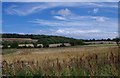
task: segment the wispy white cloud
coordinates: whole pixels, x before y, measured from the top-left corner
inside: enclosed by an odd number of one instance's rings
[[[83,30],[76,28],[63,28],[65,29],[60,29],[49,31],[41,30],[35,33],[39,33],[49,35],[57,35],[69,37],[72,37],[80,39],[90,39],[94,38],[98,39],[107,38],[115,38],[116,37],[118,33],[116,32],[111,32],[103,31],[99,29],[95,29]]]
[[[94,16],[86,15],[84,16],[78,15],[72,12],[73,11],[68,8],[71,7],[78,7],[82,8],[89,7],[95,8],[91,11],[94,13],[96,13],[100,12],[99,8],[102,7],[113,8],[117,8],[117,6],[116,4],[98,3],[46,3],[38,4],[40,3],[33,5],[29,5],[29,3],[26,3],[26,5],[13,5],[5,9],[6,13],[13,15],[21,15],[23,16],[38,12],[48,9],[55,8],[55,7],[65,7],[64,9],[60,9],[56,10],[56,8],[55,11],[52,9],[52,15],[51,17],[55,18],[51,20],[49,19],[34,19],[30,21],[29,22],[33,24],[38,24],[35,26],[52,26],[47,30],[41,29],[38,33],[54,35],[61,35],[70,37],[79,38],[87,38],[85,37],[94,38],[111,38],[116,36],[117,26],[118,26],[117,19],[105,17],[106,16]],[[53,30],[49,30],[53,28],[57,28]]]
[[[31,3],[25,3],[25,5],[20,4],[22,5],[12,5],[7,8],[5,8],[6,13],[10,14],[14,15],[12,14],[21,15],[28,15],[34,13],[39,12],[46,9],[58,7],[58,6],[65,7],[79,7],[83,8],[88,7],[97,7],[97,8],[101,7],[116,8],[118,7],[117,3],[112,4],[114,3],[94,3],[90,2],[88,3],[84,2],[78,3],[77,2],[71,3],[66,3],[68,2],[62,3],[56,3],[52,2],[50,3],[41,3],[43,4],[35,3],[37,4],[33,3],[31,6]],[[67,14],[66,15],[71,12],[69,10],[69,9],[64,9],[58,12],[58,13],[63,15]],[[95,9],[96,12],[99,10]],[[3,6],[5,6],[4,4]]]
[[[55,19],[60,20],[65,20],[67,19],[61,16],[54,16]]]
[[[37,24],[41,26],[53,26],[60,27],[58,26],[63,27],[71,27],[71,26],[75,27],[78,26],[76,27],[87,28],[96,28],[101,29],[105,31],[110,30],[114,30],[114,28],[116,32],[118,24],[117,21],[114,19],[112,19],[104,17],[98,17],[100,16],[96,17],[98,16],[94,17],[96,16],[91,17],[93,16],[88,16],[84,17],[86,16],[83,17],[79,18],[81,17],[77,18],[72,18],[72,21],[71,19],[67,20],[69,19],[63,21],[59,20],[61,21],[57,20],[50,20],[36,19],[29,21],[29,22]],[[74,19],[76,20],[73,20]]]
[[[86,30],[74,29],[76,28],[71,29],[67,28],[69,29],[65,29],[59,30],[61,29],[57,30],[56,31],[54,34],[59,35],[65,35],[69,37],[75,36],[73,37],[77,38],[113,38],[117,36],[117,32],[107,32],[97,29]]]
[[[72,15],[74,13],[70,12],[72,11],[67,8],[64,9],[62,9],[56,12],[54,11],[52,11],[52,14],[57,14],[65,17],[66,16]]]
[[[118,24],[116,20],[105,17],[95,16],[80,16],[78,15],[77,17],[77,14],[75,18],[74,15],[76,15],[72,13],[72,10],[71,13],[70,17],[68,16],[64,19],[67,19],[63,21],[55,20],[50,20],[36,19],[32,21],[28,21],[36,24],[37,24],[41,26],[54,26],[59,28],[57,30],[49,31],[51,32],[44,30],[41,31],[41,32],[48,35],[50,34],[53,35],[59,35],[71,37],[78,38],[113,38],[117,36],[117,28]],[[71,16],[72,15],[74,16]]]
[[[116,3],[106,3],[108,2],[104,3],[103,2],[99,3],[95,2],[90,2],[88,3],[83,3],[83,5],[88,5],[90,8],[90,6],[93,7],[101,8],[101,7],[114,8],[118,8],[118,4]]]
[[[44,32],[44,34],[49,34],[47,33],[54,35],[61,35],[70,37],[79,38],[85,38],[87,37],[92,38],[96,37],[94,38],[112,38],[116,36],[117,35],[116,30],[117,32],[117,27],[118,25],[116,19],[106,17],[102,16],[84,16],[78,15],[72,12],[70,9],[66,8],[64,9],[60,9],[56,11],[52,11],[53,18],[55,18],[58,20],[51,20],[37,19],[29,21],[30,22],[37,24],[41,26],[54,26],[58,28],[59,29],[55,30],[48,32],[50,31],[45,31],[46,30],[40,31],[43,33]]]
[[[103,17],[92,17],[97,20],[95,21],[101,22],[105,22],[109,20],[111,18]]]
[[[12,5],[9,7],[5,9],[5,12],[12,15],[25,15],[23,16],[27,15],[37,12],[37,11],[41,11],[41,10],[49,8],[48,6],[40,5],[32,5],[34,6],[29,5],[29,2],[28,4],[26,3],[27,4],[23,6],[21,5]]]
[[[61,9],[57,11],[53,11],[51,12],[53,15],[60,15],[56,17],[59,18],[57,19],[66,20],[70,20],[68,21],[72,20],[76,21],[74,20],[78,21],[79,20],[80,21],[85,20],[89,21],[87,20],[93,20],[101,22],[105,22],[105,21],[109,20],[109,18],[102,16],[86,16],[88,15],[84,16],[81,16],[74,13],[70,10],[67,8],[63,9]],[[98,8],[97,10],[96,8],[94,13],[97,13],[98,12]],[[55,18],[56,16],[53,17]]]
[[[93,13],[96,13],[94,14],[98,13],[99,9],[98,8],[94,8],[93,11]]]
[[[86,30],[82,30],[74,28],[68,28],[66,29],[59,29],[54,33],[62,34],[66,34],[64,33],[69,34],[73,34],[82,33],[80,34],[87,33],[97,33],[102,31],[97,29]]]
[[[53,21],[40,19],[34,19],[36,20],[28,21],[34,23],[45,26],[86,26],[87,25],[88,27],[88,23],[87,22],[85,23],[78,21]],[[90,25],[90,24],[89,23],[89,25]]]

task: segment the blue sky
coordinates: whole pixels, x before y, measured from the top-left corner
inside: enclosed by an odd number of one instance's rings
[[[118,3],[112,2],[58,2],[54,3],[54,2],[30,2],[3,2],[2,7],[2,22],[3,24],[2,29],[3,33],[11,33],[30,34],[37,34],[54,35],[70,37],[81,39],[90,39],[94,38],[98,39],[105,38],[113,38],[117,36],[118,28]]]
[[[1,0],[4,2],[118,2],[120,0]]]

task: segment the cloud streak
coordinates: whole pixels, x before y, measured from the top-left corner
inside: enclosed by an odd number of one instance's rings
[[[36,19],[28,22],[34,23],[40,26],[50,26],[58,28],[58,29],[48,32],[46,31],[45,33],[45,30],[40,32],[41,33],[47,34],[48,36],[48,33],[54,35],[59,35],[71,37],[78,38],[113,38],[118,35],[117,34],[116,30],[118,25],[117,26],[117,22],[116,19],[113,19],[102,16],[82,16],[75,14],[71,11],[70,10],[66,8],[66,9],[58,10],[59,11],[55,11],[53,12],[52,10],[53,17],[55,17],[54,15],[58,14],[59,16],[59,18],[55,18],[58,20],[52,20]],[[67,9],[67,13],[66,10]]]
[[[20,21],[20,23],[18,23],[19,25],[18,26],[21,26],[20,28],[22,29],[24,29],[24,32],[32,32],[34,30],[33,34],[34,32],[38,34],[46,34],[46,35],[61,35],[62,36],[74,37],[74,38],[112,38],[115,37],[117,35],[117,26],[118,26],[118,23],[117,23],[117,17],[112,15],[114,13],[110,13],[110,11],[116,11],[117,10],[117,3],[103,3],[103,2],[101,3],[90,2],[90,3],[81,2],[82,3],[74,2],[74,3],[71,3],[69,2],[69,3],[66,2],[66,3],[54,3],[54,2],[51,2],[51,3],[16,3],[16,4],[13,3],[7,6],[7,7],[3,9],[3,13],[5,13],[5,15],[8,15],[8,17],[12,17],[13,16],[14,20],[16,19],[16,17],[21,19],[17,19],[17,21]],[[14,24],[10,26],[14,26],[15,28],[16,25],[14,21],[11,21],[12,23],[9,22],[9,24]],[[106,8],[108,9],[109,12],[104,12],[104,10],[106,10]],[[26,18],[25,21],[21,21],[23,19],[24,20],[24,17]],[[22,28],[22,26],[26,26],[26,29],[24,29],[25,27]],[[14,29],[14,31],[17,31],[17,30]],[[7,19],[10,20],[11,18]],[[74,10],[74,8],[77,8]],[[4,6],[6,6],[5,4]],[[88,12],[90,10],[90,12]],[[19,32],[20,30],[18,31]],[[23,33],[23,30],[22,30]],[[7,18],[7,16],[6,17]]]
[[[55,19],[60,20],[66,20],[66,18],[59,16],[54,16]]]
[[[58,29],[53,31],[49,31],[41,30],[35,33],[39,33],[49,35],[55,35],[59,36],[57,35],[62,36],[71,37],[79,39],[91,39],[95,38],[96,39],[109,38],[115,38],[116,37],[118,33],[116,32],[106,32],[108,31],[104,32],[106,31],[103,32],[102,30],[98,29],[82,30],[75,28],[65,28],[63,29]]]
[[[32,3],[34,4],[29,3],[25,3],[25,5],[23,5],[19,3],[17,4],[19,5],[12,5],[5,9],[6,13],[8,14],[15,15],[13,14],[18,15],[23,15],[23,16],[38,12],[42,11],[42,10],[58,7],[79,7],[83,8],[88,7],[98,7],[96,8],[105,7],[114,8],[118,8],[117,3],[113,3],[115,4],[111,3],[107,4],[108,3],[99,3],[91,2],[87,3],[85,2],[75,3],[77,2],[71,3],[64,3],[60,2],[62,3],[56,3],[52,2],[50,3],[41,3],[43,4],[39,3]],[[70,13],[68,9],[64,9],[66,10],[62,10],[57,13],[62,14],[64,12],[65,14],[65,11],[67,15],[67,12]],[[99,10],[95,9],[96,12]]]

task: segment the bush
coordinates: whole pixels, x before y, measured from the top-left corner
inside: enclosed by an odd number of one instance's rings
[[[37,43],[33,43],[35,49],[36,47],[37,49]]]
[[[63,42],[61,46],[60,44],[60,47],[65,47],[64,43]]]
[[[18,48],[18,43],[17,42],[13,42],[10,44],[10,48]]]
[[[49,44],[43,44],[43,48],[45,48],[49,47]]]
[[[40,45],[38,46],[36,47],[38,48],[42,48],[42,46]]]
[[[120,47],[120,38],[116,38],[115,40],[117,45]]]

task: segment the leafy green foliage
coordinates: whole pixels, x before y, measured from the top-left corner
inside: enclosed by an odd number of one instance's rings
[[[25,41],[26,42],[18,42],[20,41],[16,42],[8,41],[7,42],[3,42],[4,45],[3,46],[4,48],[8,48],[8,44],[9,46],[10,44],[11,48],[19,48],[18,45],[21,44],[33,44],[34,46],[34,48],[38,48],[37,44],[43,44],[43,47],[49,47],[49,44],[56,44],[61,43],[63,44],[59,47],[63,47],[66,46],[62,43],[69,43],[73,46],[78,45],[83,45],[83,40],[82,40],[71,38],[59,36],[55,36],[41,35],[37,35],[29,34],[31,35],[25,34],[27,35],[13,34],[4,34],[3,33],[2,38],[27,38],[36,39],[39,41],[35,42],[31,42],[33,43],[29,42]],[[21,48],[30,48],[25,46],[23,47]],[[39,47],[41,47],[40,45]]]
[[[2,42],[3,48],[4,50],[4,48],[8,48],[9,44],[9,42],[8,44],[5,40],[5,42]]]
[[[18,43],[16,42],[11,42],[10,47],[13,48],[18,48]]]
[[[115,38],[116,43],[120,48],[120,38]]]

